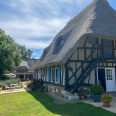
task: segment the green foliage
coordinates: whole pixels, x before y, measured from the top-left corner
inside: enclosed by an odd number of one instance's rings
[[[0,84],[0,88],[3,88],[3,86],[4,85]]]
[[[43,92],[46,88],[47,87],[42,86],[39,88],[39,92]]]
[[[113,102],[112,101],[113,95],[111,94],[103,94],[101,97],[101,101],[107,103]]]
[[[5,85],[9,85],[10,87],[10,84],[14,84],[19,83],[19,80],[17,79],[12,79],[8,80],[2,81],[3,86],[5,83]]]
[[[29,80],[29,79],[30,78],[25,79],[27,80],[27,84]]]
[[[21,79],[19,78],[17,78],[19,84],[21,81]]]
[[[33,51],[29,50],[31,49],[26,50],[26,48],[23,44],[23,46],[19,45],[17,47],[20,51],[22,60],[23,59],[30,59],[32,54],[33,54]]]
[[[30,88],[34,91],[38,90],[39,88],[43,86],[43,82],[40,78],[39,80],[33,79],[32,83],[31,84]]]
[[[90,92],[95,95],[98,95],[104,92],[104,88],[100,85],[92,85],[90,88]]]
[[[11,71],[13,70],[13,65],[18,66],[20,64],[21,58],[20,50],[17,49],[17,43],[15,43],[15,42],[11,37],[6,35],[4,31],[0,29],[0,79],[1,77],[6,70]]]
[[[30,89],[32,82],[28,82],[27,84],[27,88],[28,86]]]
[[[80,96],[85,96],[86,94],[86,92],[80,92]]]
[[[6,75],[1,75],[0,78],[0,80],[8,80],[12,77],[9,77]]]

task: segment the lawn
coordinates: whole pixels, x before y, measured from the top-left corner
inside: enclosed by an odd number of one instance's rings
[[[40,93],[36,91],[32,91],[28,92],[22,92],[14,93],[4,94],[0,94],[0,116],[116,116],[116,114],[112,113],[101,108],[95,107],[89,104],[82,103],[80,102],[73,104],[67,104],[59,105],[54,103],[52,98],[51,98],[47,96],[42,93]]]

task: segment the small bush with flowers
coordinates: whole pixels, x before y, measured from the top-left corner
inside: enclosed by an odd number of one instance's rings
[[[39,88],[43,86],[43,81],[41,79],[37,80],[38,79],[33,79],[32,84],[31,82],[30,88],[34,91],[38,90]]]
[[[28,82],[27,85],[27,87],[31,88],[30,87],[32,83],[33,82]]]
[[[107,103],[113,102],[112,101],[113,95],[111,94],[103,94],[101,97],[101,101]]]

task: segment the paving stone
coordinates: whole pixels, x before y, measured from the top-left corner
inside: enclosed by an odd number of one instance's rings
[[[68,96],[68,99],[71,101],[75,101],[80,99],[79,96]]]

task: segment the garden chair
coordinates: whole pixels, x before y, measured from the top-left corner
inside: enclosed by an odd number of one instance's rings
[[[20,88],[21,86],[21,82],[19,85],[17,82],[16,88]]]
[[[6,90],[11,88],[9,86],[4,84],[4,86]]]

